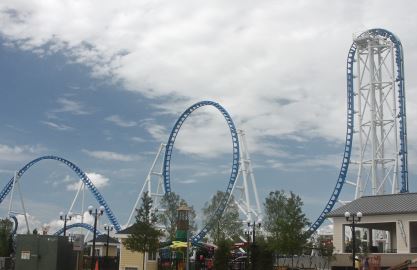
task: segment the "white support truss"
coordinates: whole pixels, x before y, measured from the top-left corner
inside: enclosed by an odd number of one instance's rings
[[[17,172],[15,172],[13,180],[13,184],[11,192],[9,205],[8,212],[8,216],[15,215],[22,215],[24,216],[27,232],[29,235],[30,231],[29,225],[26,208],[24,202],[23,196],[21,190],[19,181],[20,177],[19,177]],[[23,213],[17,212],[12,210],[13,206],[13,200],[15,189],[16,187],[17,189],[20,200],[21,206]]]
[[[138,194],[137,198],[129,217],[124,227],[128,227],[131,223],[137,208],[138,208],[142,195],[146,190],[153,201],[152,208],[153,212],[154,211],[158,210],[160,199],[164,196],[163,173],[162,175],[163,166],[162,168],[163,160],[163,156],[166,145],[165,144],[161,144],[158,150],[154,160],[148,173],[144,183],[141,189]]]
[[[240,164],[239,169],[238,176],[233,188],[232,194],[234,195],[235,201],[241,213],[245,218],[245,222],[257,222],[261,220],[262,216],[261,207],[257,190],[256,182],[246,141],[246,136],[244,130],[239,129],[238,131],[240,151]],[[252,204],[252,198],[255,201]]]
[[[351,164],[357,167],[357,173],[354,199],[367,195],[378,195],[399,192],[398,184],[399,142],[397,108],[396,85],[395,51],[394,44],[388,39],[376,36],[363,36],[354,40],[357,46],[355,61],[357,73],[356,78],[357,90],[356,94],[357,103],[355,114],[358,129],[355,133],[357,146],[354,150],[358,153],[355,160]]]

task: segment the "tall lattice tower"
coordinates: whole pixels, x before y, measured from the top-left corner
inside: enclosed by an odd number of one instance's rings
[[[355,187],[355,199],[364,195],[377,195],[400,192],[399,183],[402,179],[403,186],[401,191],[408,191],[408,185],[404,188],[404,182],[408,183],[407,174],[405,114],[405,98],[403,89],[397,89],[404,86],[398,82],[402,79],[402,56],[398,64],[400,51],[397,46],[397,39],[393,40],[386,36],[379,33],[370,31],[365,33],[353,39],[356,46],[355,65],[355,97],[356,105],[354,109],[356,126],[354,133],[355,137],[356,153],[351,163],[357,166],[357,173]]]
[[[407,126],[406,117],[404,75],[404,61],[401,41],[392,33],[384,29],[375,28],[366,31],[355,38],[348,52],[346,69],[347,79],[347,119],[345,144],[341,167],[334,189],[322,212],[308,230],[312,233],[317,230],[326,219],[326,215],[330,212],[338,201],[343,203],[339,197],[346,184],[354,186],[354,196],[350,193],[349,200],[355,199],[365,195],[376,195],[389,193],[408,192]]]

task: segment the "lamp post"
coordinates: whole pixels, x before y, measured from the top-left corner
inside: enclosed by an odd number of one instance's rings
[[[109,225],[105,224],[104,226],[104,230],[107,231],[106,249],[106,259],[108,258],[109,242],[109,237],[110,231],[112,231],[114,227],[111,225]]]
[[[94,218],[94,225],[93,238],[92,257],[91,266],[91,270],[94,270],[95,262],[95,246],[96,234],[97,224],[97,220],[99,216],[103,215],[105,209],[104,206],[100,206],[99,209],[94,209],[93,206],[90,205],[88,208],[89,214],[93,216]]]
[[[68,214],[63,214],[65,213],[61,211],[59,214],[60,216],[60,220],[63,220],[64,222],[64,238],[66,235],[66,229],[67,221],[71,220],[73,215],[71,212],[68,212]]]
[[[254,269],[256,268],[255,263],[256,259],[251,252],[251,258],[249,259],[249,252],[251,244],[250,243],[250,238],[252,235],[252,245],[253,249],[255,249],[256,241],[256,227],[260,228],[261,227],[261,223],[259,220],[257,224],[256,224],[255,220],[253,223],[249,222],[247,224],[248,228],[246,232],[248,239],[248,252],[247,256],[249,260],[250,263],[251,260],[252,269]]]
[[[361,212],[353,213],[347,212],[346,211],[344,215],[346,219],[346,221],[347,221],[351,223],[352,239],[352,258],[353,264],[352,262],[353,268],[353,270],[355,270],[355,260],[356,244],[355,227],[355,223],[361,222],[360,221],[362,217],[363,216]]]

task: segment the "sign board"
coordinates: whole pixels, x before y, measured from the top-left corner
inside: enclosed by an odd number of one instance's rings
[[[73,250],[76,251],[83,251],[84,247],[84,234],[74,234],[73,236],[72,234],[73,244]]]
[[[30,260],[30,251],[21,251],[21,259],[24,260]]]

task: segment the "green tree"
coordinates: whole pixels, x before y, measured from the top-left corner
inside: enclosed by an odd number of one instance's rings
[[[239,218],[239,211],[234,199],[233,195],[231,195],[226,208],[223,213],[221,217],[217,222],[213,224],[212,228],[208,235],[213,241],[216,244],[223,240],[227,237],[234,241],[238,241],[240,235],[243,235],[242,224]],[[221,201],[226,193],[221,191],[217,191],[217,193],[212,197],[210,201],[205,203],[203,210],[203,224],[207,224],[210,222],[214,222],[212,219],[215,213],[218,208]]]
[[[225,239],[223,239],[218,241],[217,249],[215,250],[214,259],[214,269],[219,270],[228,270],[228,262],[230,257],[230,253],[232,245],[232,241]]]
[[[251,252],[252,262],[255,262],[254,269],[272,269],[273,267],[273,251],[271,247],[264,237],[257,237],[255,245],[251,245]]]
[[[132,251],[143,252],[143,269],[145,269],[145,252],[156,252],[159,246],[159,239],[162,235],[162,232],[155,227],[157,220],[156,216],[151,210],[153,201],[146,191],[142,198],[142,203],[139,209],[137,209],[136,221],[132,226],[132,232],[124,242],[127,249]]]
[[[12,235],[11,235],[13,228],[13,224],[10,220],[5,218],[6,219],[0,219],[0,257],[9,257],[12,252]]]
[[[270,193],[265,202],[265,214],[266,218],[265,223],[265,227],[270,236],[273,249],[279,253],[291,256],[302,253],[303,249],[307,242],[308,236],[304,229],[310,224],[302,211],[303,204],[300,197],[291,192],[287,194],[283,191],[275,191]]]
[[[160,208],[165,209],[158,214],[158,218],[159,222],[163,225],[167,232],[170,239],[175,239],[176,235],[176,230],[178,215],[177,210],[180,206],[184,204],[191,208],[189,215],[189,225],[190,233],[196,232],[197,228],[195,221],[196,213],[192,206],[189,206],[186,201],[174,192],[171,192],[164,195],[160,202]]]

